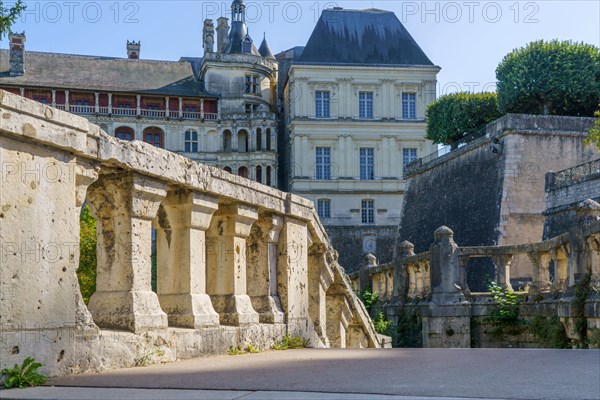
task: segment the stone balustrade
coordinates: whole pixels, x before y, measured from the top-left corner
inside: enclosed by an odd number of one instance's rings
[[[526,297],[531,304],[552,298],[551,307],[567,328],[567,334],[574,339],[580,339],[572,328],[575,319],[584,317],[589,329],[600,328],[600,207],[593,201],[587,200],[579,204],[577,227],[564,234],[542,242],[518,245],[498,246],[460,247],[453,241],[453,233],[448,227],[440,227],[434,234],[435,239],[429,251],[415,254],[413,245],[407,241],[400,243],[395,261],[379,265],[371,254],[366,257],[367,265],[351,275],[355,290],[369,289],[379,294],[379,306],[392,320],[397,314],[397,309],[408,305],[417,306],[423,318],[423,343],[425,347],[470,347],[470,319],[472,315],[471,303],[482,295],[470,292],[467,282],[467,266],[471,258],[490,258],[494,265],[494,280],[501,288],[512,291],[510,280],[510,264],[517,257],[527,257],[533,265],[533,273]],[[581,314],[574,305],[577,290],[590,294],[585,300],[585,311]]]
[[[30,355],[45,364],[46,374],[55,375],[134,365],[144,354],[162,354],[162,361],[224,352],[231,346],[250,344],[266,349],[286,334],[307,338],[314,347],[381,347],[367,312],[356,297],[310,201],[195,162],[184,157],[141,142],[126,142],[107,136],[88,120],[0,90],[0,158],[2,162],[2,184],[0,245],[2,298],[0,368],[11,366]],[[96,219],[97,239],[97,288],[86,307],[82,299],[76,274],[79,263],[79,219],[85,201]],[[156,293],[151,286],[153,231],[155,235],[157,275]]]

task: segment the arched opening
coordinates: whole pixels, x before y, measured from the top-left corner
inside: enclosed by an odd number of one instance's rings
[[[257,128],[256,133],[256,149],[257,151],[261,151],[262,149],[262,132],[261,128]]]
[[[123,126],[116,128],[114,136],[119,139],[124,140],[130,141],[134,140],[135,136],[135,132],[132,128],[124,126]]]
[[[267,128],[266,133],[266,149],[267,151],[271,151],[273,150],[271,146],[272,146],[271,133],[271,129]]]
[[[229,173],[232,173],[232,168],[228,166],[226,166],[222,169],[225,171]]]
[[[272,185],[271,174],[271,166],[267,166],[266,169],[266,184],[267,186],[271,186]]]
[[[155,127],[147,127],[143,132],[143,138],[144,142],[148,143],[156,147],[164,148],[164,133],[161,128]]]
[[[243,178],[248,178],[248,171],[247,167],[243,166],[242,166],[238,168],[238,176],[245,177]]]
[[[259,183],[263,183],[262,176],[262,166],[258,165],[260,166],[256,166],[256,181]]]
[[[248,135],[247,131],[241,129],[238,133],[238,152],[247,152],[248,150]]]
[[[223,131],[223,151],[226,152],[231,152],[232,148],[232,134],[230,130],[227,130]]]

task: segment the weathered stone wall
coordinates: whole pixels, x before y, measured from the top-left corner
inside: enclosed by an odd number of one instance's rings
[[[397,231],[397,226],[379,227],[380,226],[367,227],[359,227],[327,226],[326,230],[330,238],[332,244],[339,254],[339,263],[343,266],[347,273],[354,272],[361,264],[364,257],[365,251],[373,254],[384,263],[393,260],[394,246],[396,241]]]
[[[546,177],[546,211],[544,211],[545,220],[544,227],[544,239],[559,235],[573,228],[577,222],[577,207],[582,201],[590,199],[600,203],[600,159],[593,161],[558,172],[554,173],[548,173]]]
[[[552,170],[559,170],[597,158],[597,150],[592,147],[585,147],[583,141],[593,122],[593,118],[539,116],[509,114],[487,125],[485,136],[427,163],[411,168],[408,174],[409,180],[400,227],[398,240],[409,240],[421,251],[426,250],[431,243],[430,232],[440,225],[446,225],[456,231],[456,242],[462,246],[505,245],[541,241],[544,221],[542,213],[545,208],[545,172]],[[511,270],[511,278],[515,281],[525,281],[531,279],[531,263],[525,258],[514,263]],[[489,263],[473,268],[475,282],[482,282],[489,271]]]
[[[232,346],[252,344],[265,349],[288,332],[311,340],[313,347],[329,346],[326,325],[337,326],[335,347],[356,346],[379,347],[379,340],[369,318],[353,292],[310,201],[195,162],[178,155],[137,141],[123,142],[109,136],[84,119],[0,90],[0,159],[2,163],[0,210],[0,369],[20,363],[29,355],[45,364],[43,373],[57,375],[130,366],[141,360],[164,361],[222,353]],[[79,214],[86,199],[97,221],[97,287],[88,307],[83,303],[76,274],[79,263]],[[152,228],[157,229],[157,294],[150,289]],[[330,276],[335,286],[309,273],[309,251],[322,260],[318,266],[321,275]],[[309,312],[312,308],[333,310],[319,320]],[[343,302],[344,319],[333,311],[338,310],[330,297]],[[323,295],[308,296],[315,286],[320,287]]]

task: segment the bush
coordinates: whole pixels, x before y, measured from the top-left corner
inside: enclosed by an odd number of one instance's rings
[[[374,320],[374,325],[376,332],[383,335],[387,335],[389,336],[391,332],[390,331],[392,324],[392,322],[387,320],[386,319],[383,313],[384,312],[380,312]]]
[[[504,57],[496,70],[498,101],[500,111],[504,113],[517,113],[555,115],[592,116],[600,100],[600,52],[598,47],[588,44],[554,40],[547,42],[542,40],[533,42],[522,48],[516,49]]]
[[[468,135],[479,131],[485,128],[486,124],[493,121],[502,115],[498,108],[496,93],[486,93],[472,94],[463,92],[442,96],[428,106],[426,111],[427,123],[427,133],[426,137],[436,143],[451,144],[463,138]]]
[[[84,301],[87,305],[90,298],[96,289],[96,269],[97,265],[96,254],[96,222],[90,212],[87,203],[83,208],[80,217],[80,254],[79,267],[77,272],[81,293]]]
[[[372,307],[378,300],[378,293],[376,292],[372,292],[368,289],[364,289],[358,296],[364,305],[368,313],[369,312],[370,313]]]

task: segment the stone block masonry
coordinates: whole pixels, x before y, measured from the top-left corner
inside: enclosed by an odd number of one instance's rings
[[[265,349],[288,333],[309,339],[313,347],[380,347],[369,316],[356,297],[310,201],[242,178],[138,141],[124,142],[107,135],[88,120],[0,90],[0,159],[2,167],[0,209],[0,368],[10,367],[31,355],[45,365],[43,372],[52,376],[131,366],[141,360],[168,361],[224,352],[231,346],[252,344]],[[81,298],[76,273],[79,263],[79,215],[86,201],[97,222],[97,289],[87,307]],[[151,290],[152,227],[156,230],[157,266],[157,293]]]

